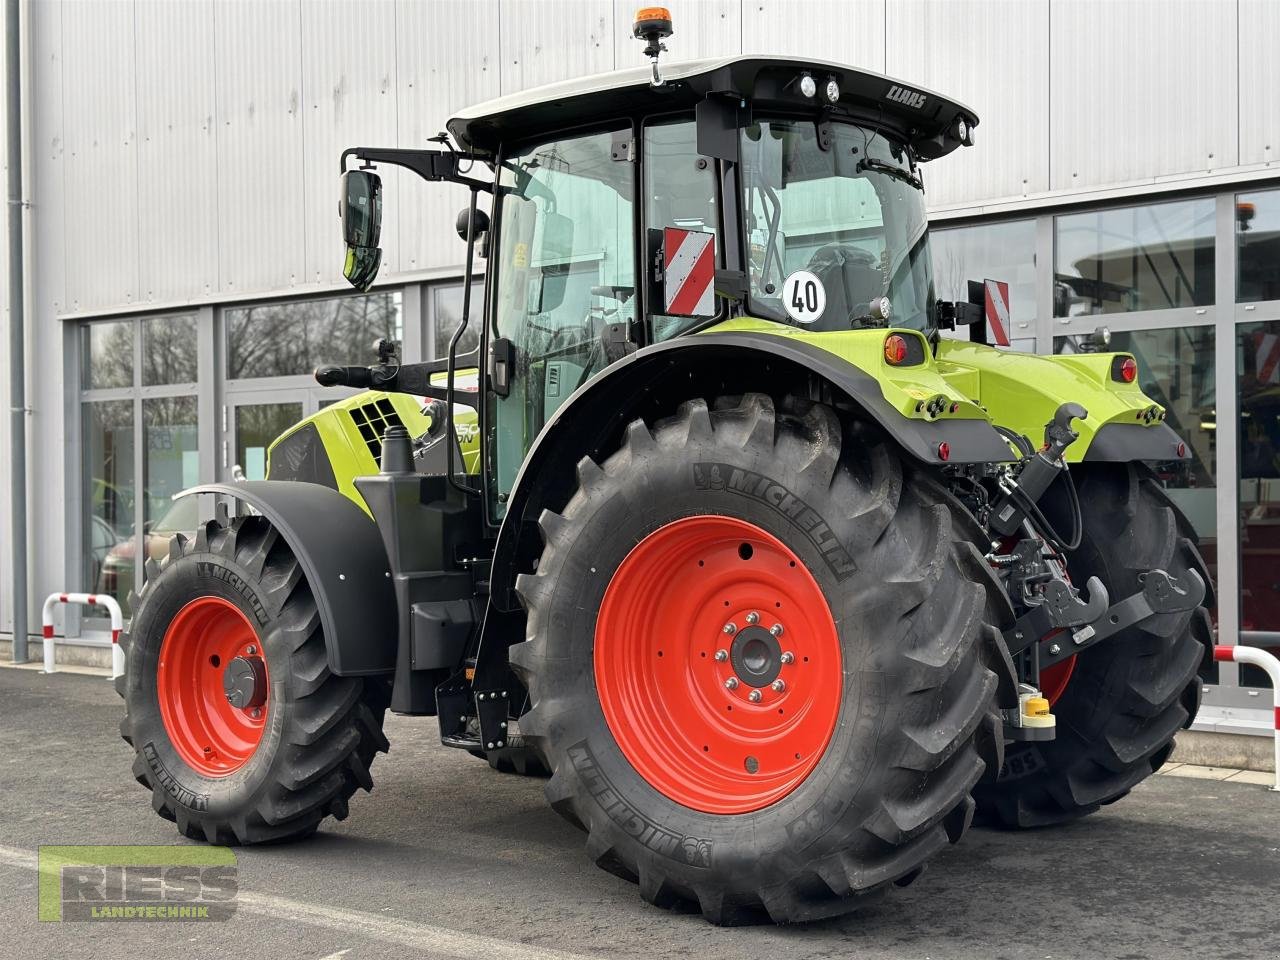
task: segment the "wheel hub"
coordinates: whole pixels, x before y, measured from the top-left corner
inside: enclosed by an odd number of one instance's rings
[[[750,626],[737,633],[731,646],[729,659],[737,676],[742,683],[754,688],[769,687],[782,671],[782,647],[778,640],[766,629],[760,626]]]
[[[223,672],[223,688],[228,702],[233,708],[250,710],[262,706],[266,700],[266,678],[265,665],[260,657],[252,656],[237,656],[232,659]]]

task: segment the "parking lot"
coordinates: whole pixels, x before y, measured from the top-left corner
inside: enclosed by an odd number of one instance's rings
[[[37,923],[35,851],[39,844],[185,844],[149,807],[147,796],[129,774],[130,752],[116,734],[122,704],[104,677],[0,669],[0,898],[4,919],[0,955],[117,958],[144,956],[312,958],[389,956],[550,958],[554,957],[861,958],[1253,958],[1280,957],[1280,797],[1254,784],[1159,775],[1098,815],[1066,828],[1018,834],[976,830],[938,859],[916,884],[841,920],[800,927],[713,928],[697,916],[660,911],[644,904],[631,886],[593,867],[583,852],[583,836],[546,807],[540,781],[496,774],[481,762],[437,744],[434,719],[388,717],[392,752],[374,764],[375,791],[355,797],[349,819],[300,844],[241,850],[239,912],[225,924]]]

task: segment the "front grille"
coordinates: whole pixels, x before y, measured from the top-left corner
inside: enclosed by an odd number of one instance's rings
[[[376,463],[380,466],[381,461],[382,439],[387,429],[392,426],[403,426],[392,402],[387,396],[365,404],[351,410],[350,414],[355,425]]]

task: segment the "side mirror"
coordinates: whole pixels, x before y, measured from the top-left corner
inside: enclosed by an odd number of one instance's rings
[[[381,252],[379,247],[381,212],[381,180],[377,174],[369,170],[348,170],[343,174],[340,210],[344,239],[347,249],[343,272],[345,278],[358,290],[366,291],[375,279],[380,266]]]

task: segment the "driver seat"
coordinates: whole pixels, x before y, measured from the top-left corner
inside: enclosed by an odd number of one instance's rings
[[[825,331],[849,330],[854,317],[865,314],[870,301],[885,294],[882,274],[874,255],[860,248],[845,244],[829,244],[818,249],[811,258],[807,267],[822,283],[826,294],[826,305],[822,316],[807,328]]]

